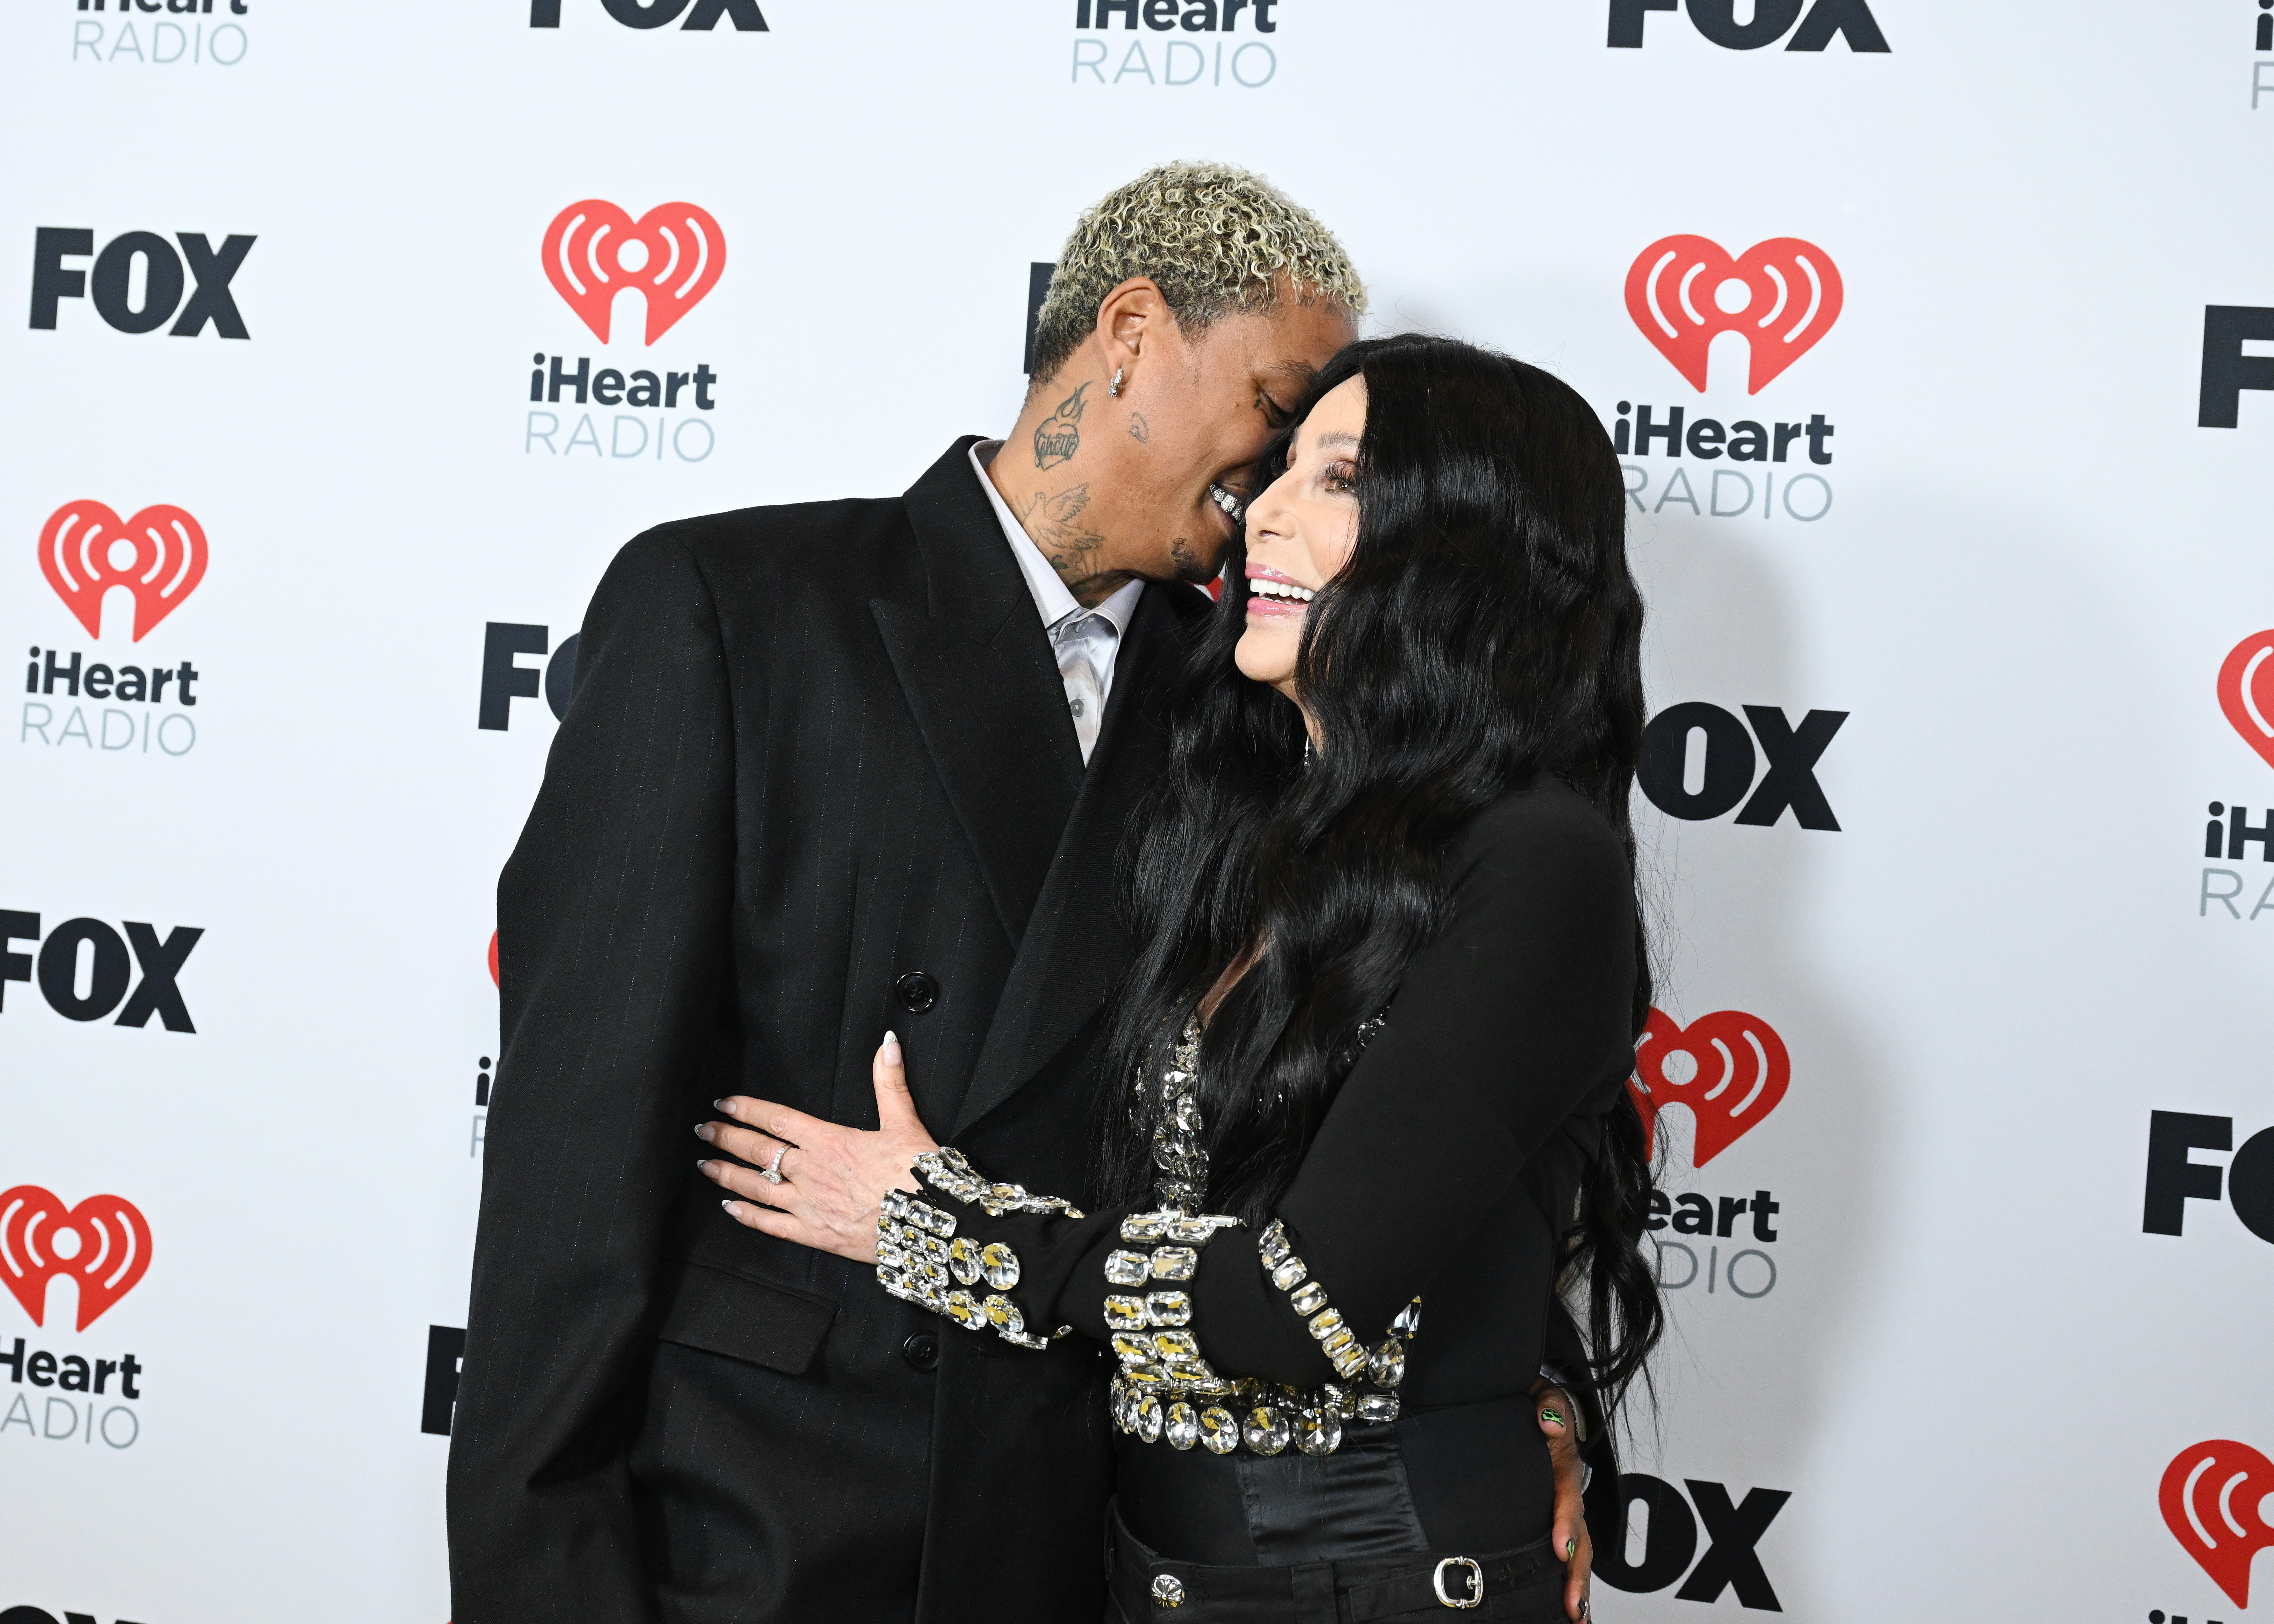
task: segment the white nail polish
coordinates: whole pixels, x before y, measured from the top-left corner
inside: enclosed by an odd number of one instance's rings
[[[882,1044],[883,1058],[886,1064],[896,1065],[902,1064],[902,1056],[896,1034],[890,1030],[885,1034]]]

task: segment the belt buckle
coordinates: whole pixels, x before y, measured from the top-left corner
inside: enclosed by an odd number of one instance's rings
[[[1484,1598],[1484,1583],[1481,1568],[1474,1560],[1460,1556],[1441,1559],[1432,1576],[1432,1585],[1437,1600],[1445,1607],[1464,1610],[1477,1607]],[[1469,1593],[1465,1599],[1449,1594],[1446,1585],[1446,1569],[1454,1566],[1465,1567],[1470,1578]]]

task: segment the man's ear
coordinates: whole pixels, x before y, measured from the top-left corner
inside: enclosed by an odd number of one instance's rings
[[[1172,312],[1157,284],[1148,276],[1130,277],[1111,290],[1101,303],[1092,342],[1103,364],[1103,375],[1110,379],[1120,371],[1125,387],[1144,359],[1157,358],[1178,336]]]

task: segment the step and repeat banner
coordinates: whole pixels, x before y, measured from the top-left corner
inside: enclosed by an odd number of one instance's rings
[[[1639,1056],[1668,1171],[1653,1237],[1675,1325],[1596,1597],[1601,1617],[1680,1623],[1738,1609],[1849,1624],[1932,1616],[2153,1624],[2273,1621],[2274,1341],[2274,13],[2263,0],[1997,7],[1939,0],[510,0],[319,6],[286,0],[17,0],[1,15],[0,627],[22,653],[0,762],[0,1619],[10,1624],[445,1620],[442,1488],[496,1037],[493,898],[568,693],[583,606],[614,549],[651,523],[735,506],[901,491],[954,436],[1012,422],[1033,301],[1079,209],[1154,162],[1212,156],[1263,171],[1334,227],[1372,284],[1374,327],[1457,333],[1553,369],[1593,401],[1626,465],[1633,555],[1650,597],[1652,721],[1638,795],[1664,978]]]

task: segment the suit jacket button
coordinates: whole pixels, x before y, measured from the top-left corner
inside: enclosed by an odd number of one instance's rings
[[[935,977],[918,969],[903,974],[893,982],[893,990],[902,1006],[911,1013],[924,1013],[937,1003],[939,988]]]
[[[903,1346],[903,1356],[909,1366],[921,1372],[930,1372],[936,1369],[939,1360],[940,1348],[937,1335],[930,1331],[920,1331],[907,1337]]]

